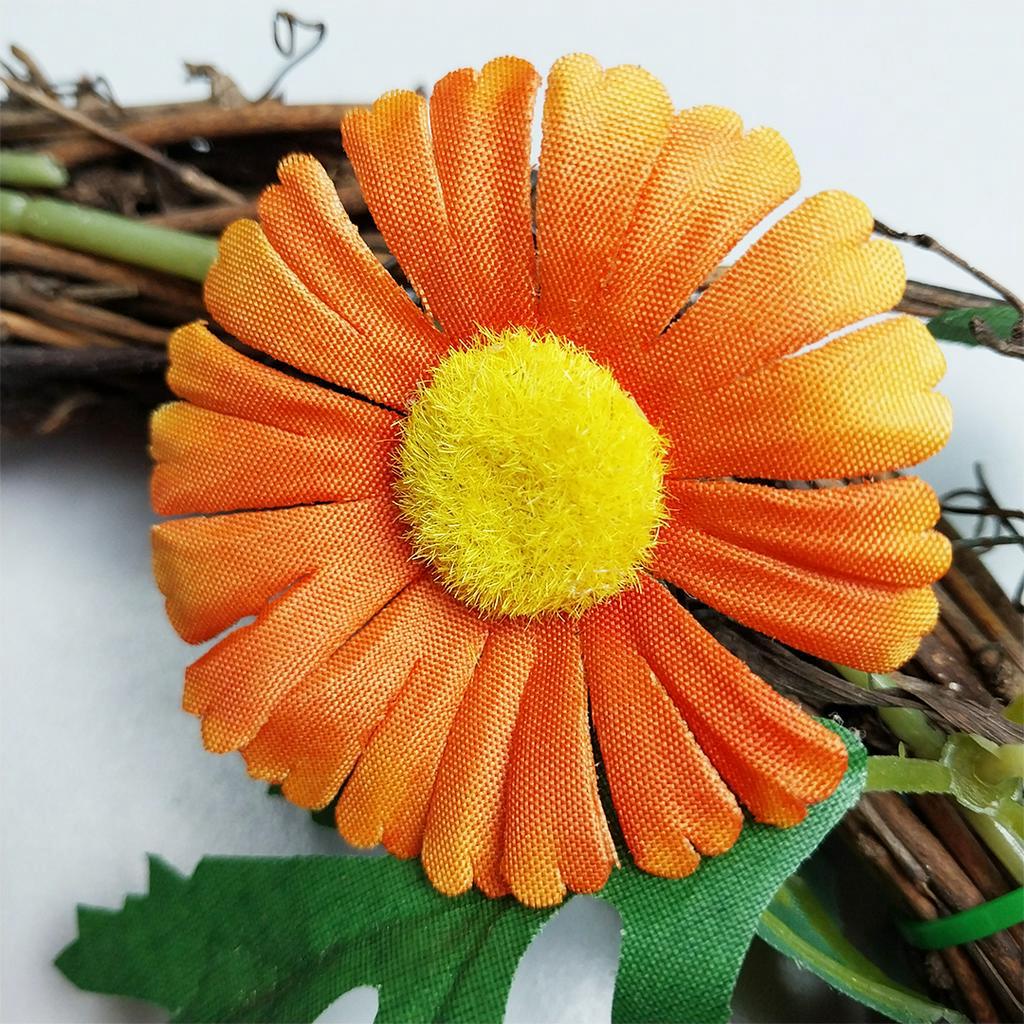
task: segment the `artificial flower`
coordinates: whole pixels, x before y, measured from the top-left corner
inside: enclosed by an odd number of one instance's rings
[[[881,672],[905,662],[936,620],[931,584],[948,567],[949,544],[933,530],[937,501],[922,481],[888,475],[939,450],[951,429],[948,402],[932,390],[944,371],[941,352],[919,321],[900,315],[828,337],[894,306],[905,286],[901,257],[890,242],[871,239],[873,221],[863,203],[841,192],[819,193],[790,210],[696,296],[734,246],[798,189],[798,170],[786,142],[768,128],[744,133],[737,114],[711,106],[676,111],[661,83],[637,66],[603,70],[590,56],[560,59],[546,81],[535,210],[531,204],[531,117],[540,79],[529,63],[508,57],[442,78],[430,97],[395,91],[344,119],[342,139],[376,223],[420,300],[415,302],[375,259],[342,208],[330,178],[310,156],[290,156],[259,203],[259,222],[239,221],[226,230],[204,291],[211,316],[239,341],[228,345],[197,321],[171,338],[169,384],[179,397],[153,418],[154,507],[174,519],[155,528],[155,569],[175,629],[197,644],[238,625],[187,670],[184,701],[212,752],[241,751],[251,772],[310,809],[336,802],[337,827],[348,842],[421,859],[431,882],[446,894],[471,887],[541,906],[602,887],[618,859],[594,766],[599,756],[625,846],[642,870],[681,877],[737,840],[745,807],[756,820],[786,828],[834,790],[847,765],[843,743],[719,645],[678,601],[669,584],[750,627],[819,657]],[[781,488],[777,483],[858,480],[827,488]]]

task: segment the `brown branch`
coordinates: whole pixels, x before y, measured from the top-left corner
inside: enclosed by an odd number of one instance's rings
[[[940,583],[934,588],[939,604],[943,622],[954,638],[967,652],[994,692],[1008,703],[1024,692],[1024,674],[1007,656],[1003,648],[984,634],[973,619],[964,611],[960,603],[954,599],[944,585]]]
[[[0,311],[0,338],[5,339],[10,336],[39,344],[66,349],[97,347],[116,347],[119,343],[113,339],[89,332],[72,331],[43,323],[20,314],[4,309]]]
[[[898,795],[890,793],[869,793],[862,798],[860,808],[894,856],[908,855],[925,872],[925,878],[914,879],[923,892],[936,894],[953,911],[968,909],[985,902],[985,898],[950,852],[922,822]],[[991,961],[1012,992],[1024,992],[1024,968],[1017,945],[1007,933],[999,932],[977,941],[977,945]],[[892,842],[892,836],[898,836],[898,845]]]
[[[27,282],[18,275],[4,275],[2,282],[2,296],[5,304],[24,311],[37,314],[48,320],[57,320],[143,344],[161,346],[166,344],[168,332],[124,315],[94,306],[82,303],[58,294],[49,294]]]
[[[1020,671],[1024,673],[1024,645],[1019,638],[997,615],[969,579],[958,567],[954,565],[943,579],[943,586],[954,599],[961,609],[975,621],[989,641],[999,644],[1007,656]]]
[[[257,214],[257,202],[253,200],[237,204],[221,204],[198,207],[188,207],[150,215],[140,218],[143,222],[164,227],[203,233],[218,233],[235,220],[242,218],[254,218]]]
[[[165,115],[131,122],[121,129],[121,137],[137,143],[155,146],[184,141],[195,136],[207,138],[224,138],[251,135],[280,133],[299,134],[339,130],[341,119],[348,111],[364,105],[358,104],[336,104],[288,105],[271,101],[232,109],[224,109],[205,104]],[[46,147],[46,152],[69,168],[116,154],[117,147],[105,139],[85,138],[71,138]]]
[[[913,280],[907,280],[904,295],[896,306],[897,310],[919,316],[929,318],[951,310],[970,308],[981,308],[999,305],[1002,301],[994,297],[930,284]]]
[[[0,62],[8,74],[0,77],[0,81],[14,94],[82,128],[113,146],[132,152],[160,168],[195,193],[233,203],[243,202],[241,194],[223,185],[196,168],[180,164],[151,146],[99,122],[80,111],[70,108],[39,90],[18,80],[7,66]]]
[[[913,914],[920,920],[935,920],[939,915],[935,903],[915,886],[906,875],[883,844],[871,833],[859,814],[854,812],[847,816],[841,827],[853,842],[854,847],[893,887]],[[986,990],[983,981],[963,950],[958,947],[949,947],[938,952],[974,1020],[980,1024],[991,1024],[1002,1019]]]
[[[211,233],[219,232],[234,220],[245,217],[256,217],[258,212],[256,199],[240,204],[222,204],[200,207],[188,207],[151,215],[141,218],[146,223],[183,230]],[[366,212],[366,203],[357,184],[337,185],[339,198],[350,217],[362,215]]]
[[[1024,302],[1011,290],[940,243],[930,235],[919,233],[910,233],[896,230],[877,220],[873,223],[875,232],[891,239],[906,242],[918,248],[935,253],[972,276],[993,290],[1007,303],[1014,307],[1018,314],[1018,319],[1011,329],[1009,342],[1004,341],[994,334],[982,318],[976,318],[969,323],[971,331],[977,343],[1002,353],[1020,356],[1024,355]]]
[[[188,287],[171,278],[129,267],[120,263],[65,249],[21,236],[2,234],[0,238],[0,249],[4,264],[28,267],[58,276],[66,276],[129,287],[137,294],[168,304],[175,309],[176,319],[185,319],[194,315],[202,315],[203,309],[198,289]]]
[[[1007,893],[1010,889],[1009,883],[948,796],[937,794],[920,794],[914,798],[914,805],[934,831],[943,841],[972,881],[987,900],[997,898]],[[1019,946],[1024,942],[1024,926],[1017,924],[1007,929]]]
[[[94,137],[77,126],[64,121],[39,108],[15,106],[7,101],[0,105],[0,132],[9,144],[26,144],[53,143],[58,140],[65,141],[93,141]],[[142,121],[211,106],[208,99],[165,103],[135,105],[125,108],[111,106],[89,109],[90,116],[99,123],[115,125],[120,128]]]
[[[832,705],[856,707],[905,707],[922,711],[947,731],[962,731],[976,733],[995,742],[1022,742],[1024,737],[1021,729],[1002,715],[998,706],[988,707],[956,691],[900,673],[892,673],[886,678],[897,685],[890,689],[867,690],[805,660],[780,644],[759,634],[742,631],[732,621],[704,606],[697,611],[699,621],[715,638],[759,675],[782,692],[817,710]]]

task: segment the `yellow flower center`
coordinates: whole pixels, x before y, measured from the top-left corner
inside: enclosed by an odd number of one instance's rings
[[[421,390],[405,421],[396,499],[411,527],[415,555],[431,563],[447,587],[459,598],[489,613],[522,616],[561,611],[573,615],[637,582],[639,571],[650,558],[658,527],[666,516],[662,494],[665,442],[611,373],[567,340],[519,327],[496,333],[483,331],[473,346],[449,353],[437,367],[430,384]]]

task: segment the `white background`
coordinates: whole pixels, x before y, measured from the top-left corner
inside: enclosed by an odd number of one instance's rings
[[[180,673],[193,654],[170,632],[149,575],[145,454],[139,433],[103,433],[5,444],[3,490],[2,828],[2,1018],[10,1022],[161,1019],[153,1010],[77,993],[48,963],[73,933],[76,901],[116,906],[125,891],[144,888],[144,851],[156,851],[186,871],[205,853],[337,853],[336,838],[247,780],[238,757],[218,758],[202,753],[195,722],[178,710]],[[510,51],[529,58],[543,71],[564,51],[589,50],[605,63],[640,62],[664,79],[679,106],[713,102],[737,108],[749,124],[771,123],[789,139],[803,168],[805,192],[839,186],[864,197],[879,218],[897,227],[931,233],[1017,290],[1024,288],[1020,48],[1024,9],[1020,2],[635,2],[336,2],[305,0],[296,13],[328,21],[331,34],[319,53],[289,77],[285,90],[292,101],[370,99],[387,88],[428,84],[448,70]],[[251,95],[259,94],[280,65],[268,36],[273,3],[187,0],[165,3],[37,1],[3,5],[0,41],[28,47],[55,80],[104,73],[123,104],[202,95],[198,85],[184,86],[181,59],[217,64]],[[955,404],[953,442],[922,471],[940,491],[969,482],[972,461],[983,460],[997,494],[1007,506],[1024,504],[1020,451],[1024,365],[949,345],[946,390]],[[581,900],[554,923],[516,980],[508,1017],[518,1020],[598,1020],[608,1018],[617,945],[614,913]],[[971,282],[935,257],[908,253],[911,276],[972,290]],[[328,1010],[329,1019],[368,1019],[374,997],[359,992]],[[827,1005],[813,989],[803,1010],[805,1020],[856,1013],[844,1004]],[[764,1005],[766,961],[744,1001]],[[1004,552],[997,569],[1008,584],[1016,578],[1015,553]]]

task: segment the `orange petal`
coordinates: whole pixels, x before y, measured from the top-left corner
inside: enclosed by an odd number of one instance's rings
[[[319,299],[355,328],[363,337],[363,349],[394,354],[403,365],[418,366],[420,378],[424,380],[450,344],[397,284],[362,239],[340,203],[336,188],[322,166],[311,156],[293,153],[278,164],[279,185],[268,187],[259,199],[259,217],[268,239],[287,264]]]
[[[381,842],[396,856],[406,858],[419,854],[430,797],[441,754],[457,710],[475,670],[489,630],[477,614],[449,597],[441,587],[434,585],[432,603],[419,628],[424,632],[423,653],[368,743],[338,801],[335,820],[343,837],[354,846],[369,847]]]
[[[423,378],[423,361],[369,339],[308,290],[271,245],[258,223],[241,219],[228,227],[221,238],[218,256],[207,275],[204,287],[205,302],[211,314],[224,328],[249,345],[314,376],[335,383],[395,409],[404,407],[415,393],[417,383]]]
[[[530,157],[533,104],[541,79],[531,64],[516,57],[502,57],[487,63],[479,73],[467,68],[452,72],[435,85],[429,108],[434,154],[449,228],[459,257],[461,283],[478,323],[497,330],[511,324],[532,326],[537,323],[535,251],[532,226]]]
[[[941,351],[925,326],[914,318],[901,316],[854,331],[810,352],[779,361],[693,401],[677,394],[670,379],[666,379],[656,407],[644,406],[672,443],[669,459],[671,476],[694,477],[733,476],[778,479],[834,479],[878,474],[923,461],[944,446],[952,427],[949,400],[931,390],[943,374],[945,364]]]
[[[937,603],[930,587],[908,588],[858,580],[788,563],[698,531],[674,521],[664,529],[655,552],[652,571],[725,614],[750,627],[821,658],[876,672],[891,671],[915,654],[921,638],[932,630],[937,617]]]
[[[251,775],[282,784],[285,797],[304,807],[323,807],[335,797],[397,693],[409,677],[414,665],[427,652],[434,609],[437,603],[437,584],[425,576],[409,584],[359,631],[282,699],[264,726],[243,752]]]
[[[356,524],[380,518],[385,534],[390,513],[383,504],[364,502],[353,504],[320,505],[167,521],[153,527],[154,572],[158,586],[167,599],[167,612],[172,625],[188,643],[205,642],[243,617],[257,613],[269,599],[301,578],[310,575],[321,566],[359,551],[359,540],[349,540],[342,531]]]
[[[696,848],[707,855],[720,854],[732,847],[742,827],[742,816],[736,801],[696,742],[675,705],[630,641],[630,624],[612,601],[590,610],[581,620],[582,652],[594,723],[614,805],[623,835],[637,865],[645,871],[665,877],[680,877],[690,874],[700,862]]]
[[[789,146],[774,129],[761,128],[744,135],[737,114],[714,106],[681,111],[673,121],[669,135],[638,198],[628,231],[601,287],[600,304],[592,309],[593,331],[603,336],[598,352],[606,351],[613,361],[617,346],[655,339],[719,263],[757,223],[795,192],[799,185],[799,171]]]
[[[302,510],[310,514],[327,509],[318,525],[326,529],[316,538],[321,552],[320,567],[300,579],[259,611],[255,623],[237,628],[186,670],[184,709],[203,718],[203,741],[210,751],[223,752],[238,748],[251,740],[283,696],[330,655],[420,571],[409,559],[407,546],[389,511],[377,504],[360,502],[339,506],[315,506]],[[246,556],[250,562],[266,552],[261,548]]]
[[[196,321],[175,330],[169,340],[168,385],[176,395],[202,408],[274,427],[299,435],[364,438],[378,437],[391,432],[397,418],[395,413],[264,365],[237,351],[214,336],[202,322]]]
[[[529,155],[532,103],[539,80],[530,64],[510,57],[488,63],[478,77],[470,71],[456,72],[438,84],[428,117],[427,101],[413,92],[397,91],[382,96],[372,107],[347,114],[342,126],[344,144],[377,225],[417,292],[451,337],[466,339],[475,334],[479,324],[500,329],[513,322],[533,322],[533,250],[529,213]],[[431,123],[437,136],[433,148],[430,136]]]
[[[640,67],[622,66],[603,71],[594,58],[576,53],[556,61],[548,78],[543,114],[543,128],[537,191],[537,237],[541,320],[549,329],[587,345],[594,341],[592,308],[599,303],[602,283],[626,233],[643,186],[668,135],[673,113],[672,103],[660,82]]]
[[[624,620],[631,624],[636,645],[674,701],[705,754],[739,799],[748,807],[758,821],[785,827],[803,820],[807,805],[823,800],[832,793],[846,771],[847,755],[843,740],[779,694],[709,635],[660,584],[647,580],[642,590],[625,593],[619,606]]]
[[[597,892],[605,883],[617,857],[600,802],[588,725],[587,700],[576,624],[556,619],[536,624],[537,657],[526,684],[514,733],[507,785],[507,811],[503,873],[515,897],[529,906],[549,906],[561,902],[567,892]]]
[[[156,463],[151,480],[152,505],[157,513],[167,515],[255,509],[373,497],[386,493],[392,478],[392,454],[397,437],[392,429],[347,437],[306,437],[249,420],[227,416],[181,401],[162,406],[151,418],[151,453]]]
[[[422,859],[426,873],[435,887],[450,896],[466,891],[474,882],[490,897],[505,895],[509,890],[500,870],[505,815],[504,796],[511,742],[523,689],[534,660],[534,642],[531,630],[511,623],[497,625],[490,634],[479,664],[457,714],[438,769],[423,842]]]
[[[901,299],[906,283],[901,255],[894,243],[872,238],[873,216],[862,202],[843,192],[824,192],[811,197],[773,226],[648,349],[646,366],[652,393],[657,394],[659,382],[670,376],[679,392],[711,391],[778,358],[794,352],[864,318],[890,310]]]
[[[667,503],[675,521],[741,547],[808,569],[902,586],[919,586],[932,583],[946,573],[951,559],[951,543],[932,528],[939,516],[939,504],[932,489],[918,478],[906,477],[875,482],[810,490],[794,490],[728,481],[667,481]]]

